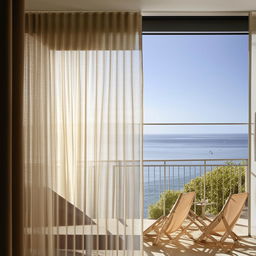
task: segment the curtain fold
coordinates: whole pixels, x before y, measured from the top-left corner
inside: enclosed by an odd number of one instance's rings
[[[142,253],[143,189],[142,156],[142,131],[143,105],[141,38],[141,18],[139,13],[119,13],[26,13],[24,105],[23,111],[25,187],[24,194],[26,213],[24,217],[25,227],[25,255],[134,255]]]
[[[18,256],[23,255],[23,173],[22,164],[23,160],[22,147],[22,113],[23,71],[24,67],[23,63],[24,43],[24,1],[20,0],[2,0],[0,6],[0,15],[2,19],[0,26],[0,32],[2,37],[0,43],[0,75],[1,79],[0,94],[0,134],[0,203],[1,207],[0,220],[1,233],[0,246],[1,255],[16,255]]]

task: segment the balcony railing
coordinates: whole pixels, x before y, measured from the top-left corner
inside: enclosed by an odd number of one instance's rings
[[[222,206],[230,193],[237,193],[245,191],[247,188],[246,175],[248,164],[248,159],[188,159],[184,160],[144,160],[144,217],[146,218],[150,217],[148,213],[149,206],[159,201],[161,194],[166,191],[180,192],[184,191],[196,191],[196,202],[209,202],[208,206],[206,210],[210,213],[216,214]],[[162,207],[162,214],[166,214],[167,212],[168,196],[164,197],[162,194],[162,200],[157,207]]]

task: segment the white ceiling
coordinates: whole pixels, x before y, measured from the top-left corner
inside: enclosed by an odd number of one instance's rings
[[[58,10],[63,11],[128,11],[141,11],[146,13],[169,12],[240,12],[238,11],[244,12],[252,10],[256,10],[256,0],[26,0],[26,10],[50,10],[54,11]]]

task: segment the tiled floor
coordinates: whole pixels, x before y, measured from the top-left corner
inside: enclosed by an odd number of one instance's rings
[[[242,237],[242,241],[234,245],[231,240],[227,240],[225,244],[224,249],[218,248],[214,246],[210,243],[205,243],[201,244],[197,243],[185,236],[180,239],[179,241],[171,242],[167,240],[159,246],[152,246],[152,242],[144,242],[145,255],[155,256],[162,255],[178,256],[180,255],[184,256],[203,255],[230,255],[243,256],[256,255],[256,239],[247,236],[248,229],[247,226],[247,219],[240,219],[234,230],[236,233]],[[152,220],[145,220],[144,222],[145,228],[149,226],[152,222]],[[195,238],[200,234],[199,231],[191,231],[191,232]]]

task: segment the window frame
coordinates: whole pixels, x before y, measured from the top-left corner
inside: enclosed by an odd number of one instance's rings
[[[216,34],[248,34],[249,28],[248,16],[142,16],[142,28],[143,34]]]

